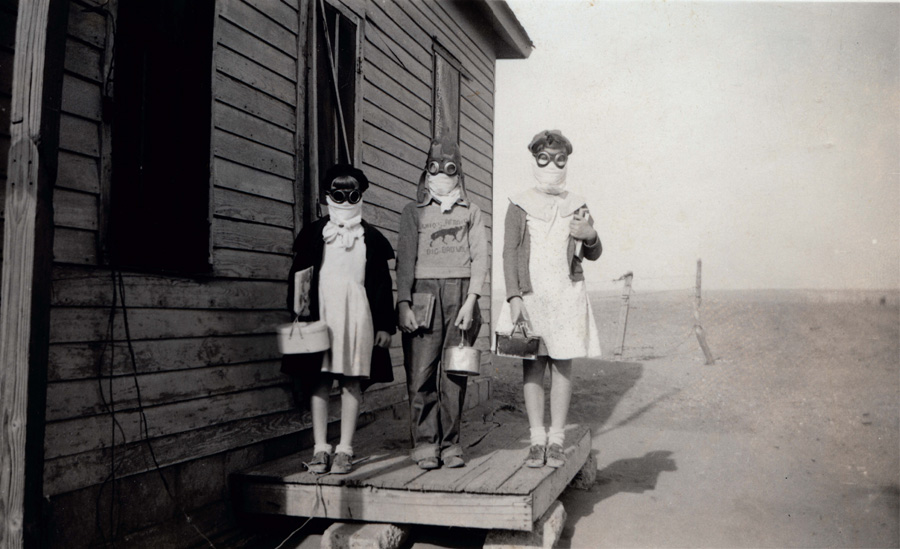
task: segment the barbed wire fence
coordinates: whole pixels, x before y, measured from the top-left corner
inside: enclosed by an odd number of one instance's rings
[[[701,283],[702,263],[698,258],[696,276],[647,276],[637,277],[630,271],[611,281],[610,289],[592,293],[591,297],[598,320],[606,329],[601,328],[605,356],[610,356],[609,349],[615,360],[647,360],[696,353],[698,343],[708,366],[716,363],[708,343],[701,319],[702,301]],[[634,281],[656,283],[663,280],[670,286],[675,280],[693,281],[693,285],[678,289],[642,291]]]

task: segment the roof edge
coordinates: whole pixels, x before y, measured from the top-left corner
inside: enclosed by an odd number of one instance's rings
[[[534,46],[529,36],[506,1],[502,0],[483,0],[482,4],[491,26],[501,40],[498,44],[497,59],[524,59],[529,56]]]

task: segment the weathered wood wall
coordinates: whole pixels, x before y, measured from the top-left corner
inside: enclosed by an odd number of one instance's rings
[[[60,543],[87,523],[93,528],[97,503],[109,507],[111,466],[119,483],[141,493],[122,499],[118,532],[133,531],[178,518],[159,480],[143,438],[142,411],[155,456],[181,507],[190,509],[205,505],[210,518],[225,512],[227,473],[289,449],[309,423],[295,408],[288,379],[281,374],[273,327],[286,319],[284,303],[292,240],[299,228],[300,191],[305,159],[305,11],[310,7],[299,0],[218,0],[215,30],[212,127],[212,276],[203,280],[137,272],[122,272],[128,325],[135,360],[132,364],[121,306],[111,317],[115,282],[104,258],[111,147],[109,121],[103,120],[102,93],[111,50],[109,26],[102,14],[83,10],[101,2],[71,0],[63,84],[58,183],[54,194],[55,234],[46,441],[45,494],[50,497],[51,543]],[[373,184],[366,196],[365,217],[381,229],[396,247],[400,210],[413,198],[431,135],[433,37],[462,63],[460,142],[469,196],[482,209],[490,232],[494,71],[495,53],[458,5],[431,0],[351,1],[343,4],[365,20],[361,161]],[[363,409],[379,409],[406,399],[398,334],[392,346],[396,382],[368,390]],[[490,327],[485,324],[478,345],[487,350]],[[480,301],[485,318],[490,319],[490,295]],[[99,540],[97,533],[84,537],[86,543]],[[260,445],[278,441],[278,449]]]
[[[0,0],[0,260],[2,260],[3,222],[3,211],[5,207],[5,193],[7,178],[7,171],[8,155],[11,142],[10,137],[10,117],[14,50],[17,9],[18,4],[17,0]]]

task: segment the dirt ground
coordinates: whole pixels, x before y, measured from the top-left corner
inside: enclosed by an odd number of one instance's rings
[[[693,332],[689,292],[635,295],[627,325],[626,346],[621,360],[613,361],[620,301],[616,296],[596,296],[593,300],[607,359],[575,361],[575,391],[568,421],[591,424],[599,478],[589,491],[567,490],[561,498],[569,517],[559,546],[580,548],[627,547],[900,547],[900,307],[895,293],[881,303],[878,295],[814,295],[788,292],[710,293],[702,304],[702,319],[717,364],[706,366]],[[495,404],[525,420],[519,368],[514,362],[495,358]],[[480,546],[484,532],[420,528],[414,532],[414,548]]]

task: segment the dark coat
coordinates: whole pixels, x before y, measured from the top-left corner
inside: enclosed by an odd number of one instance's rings
[[[396,320],[393,301],[392,282],[387,262],[395,257],[389,241],[376,229],[363,220],[364,233],[363,238],[366,245],[365,287],[375,331],[384,331],[393,335],[396,331]],[[302,228],[293,245],[294,258],[288,279],[287,309],[293,310],[293,277],[297,271],[313,267],[310,295],[310,315],[298,319],[302,321],[319,321],[318,283],[324,252],[323,229],[330,218],[326,216]],[[374,383],[393,381],[392,365],[388,349],[375,346],[373,350],[370,378],[362,383],[364,388]],[[281,372],[309,377],[312,382],[316,370],[321,367],[321,362],[308,355],[284,355]]]

